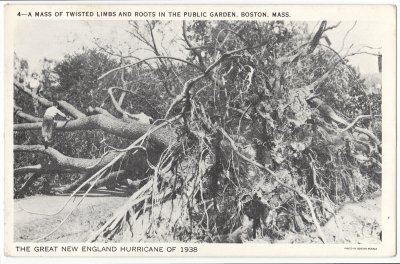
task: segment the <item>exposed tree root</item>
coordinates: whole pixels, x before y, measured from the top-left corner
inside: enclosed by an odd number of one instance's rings
[[[315,214],[314,207],[310,199],[307,195],[296,189],[288,185],[281,181],[276,173],[272,171],[268,168],[255,161],[248,158],[239,151],[233,139],[221,128],[219,128],[219,130],[229,141],[231,145],[233,150],[243,159],[261,169],[267,172],[274,177],[274,178],[278,183],[286,188],[291,190],[297,193],[307,204],[310,210],[310,212],[312,216],[314,224],[316,227],[318,234],[320,238],[323,243],[326,243],[327,241],[323,233],[318,220]]]

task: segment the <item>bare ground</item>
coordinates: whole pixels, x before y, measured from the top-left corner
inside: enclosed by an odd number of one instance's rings
[[[382,235],[382,231],[381,226],[382,222],[381,215],[381,202],[382,204],[381,194],[378,192],[363,200],[363,201],[347,203],[339,209],[335,216],[330,219],[321,229],[326,237],[328,243],[347,244],[377,244],[381,243]],[[316,233],[306,234],[288,233],[283,240],[277,241],[279,243],[322,243],[319,239]]]
[[[14,239],[18,242],[28,242],[39,238],[49,233],[58,226],[73,209],[73,211],[64,224],[55,232],[47,238],[42,240],[43,242],[47,241],[58,242],[84,242],[92,232],[101,227],[109,217],[111,217],[114,210],[122,205],[127,198],[120,193],[116,192],[115,193],[109,192],[105,193],[100,191],[85,198],[79,206],[75,208],[81,199],[81,196],[74,198],[66,208],[60,213],[56,215],[48,216],[33,214],[26,212],[26,210],[43,214],[50,214],[58,211],[65,203],[68,199],[68,196],[36,196],[15,200],[14,207]]]
[[[33,214],[26,212],[25,210],[41,213],[53,213],[58,211],[67,200],[69,196],[36,196],[15,200],[14,223],[14,237],[16,242],[29,241],[34,240],[52,231],[66,216],[72,210],[72,214],[59,229],[42,241],[63,242],[84,242],[92,232],[98,229],[108,218],[112,216],[112,212],[126,201],[127,197],[119,192],[104,192],[100,190],[96,194],[92,194],[84,199],[77,209],[75,207],[82,197],[78,197],[60,213],[56,215],[48,216]],[[358,203],[347,203],[339,210],[335,217],[332,217],[322,229],[329,243],[344,243],[361,244],[368,243],[372,244],[381,242],[381,194],[377,194]],[[287,233],[285,238],[273,243],[321,243],[316,234]],[[268,239],[258,239],[251,242],[266,243],[271,243]]]
[[[381,196],[378,194],[361,202],[353,203],[349,203],[345,205],[340,209],[339,213],[326,224],[323,229],[328,240],[333,243],[371,244],[381,243],[381,226],[382,222],[381,215],[381,205],[382,201]]]

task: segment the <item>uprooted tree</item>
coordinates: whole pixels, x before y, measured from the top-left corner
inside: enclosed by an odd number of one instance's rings
[[[157,21],[131,22],[130,36],[152,52],[151,56],[143,57],[121,52],[96,40],[97,48],[66,56],[62,62],[46,61],[42,73],[42,90],[39,94],[22,81],[27,69],[26,61],[15,58],[14,100],[15,104],[14,145],[15,164],[14,177],[16,197],[42,192],[72,192],[71,198],[80,191],[86,194],[97,187],[126,184],[131,194],[124,206],[115,210],[113,216],[87,240],[119,239],[114,235],[128,231],[134,240],[236,242],[253,236],[261,226],[266,226],[259,235],[280,238],[288,231],[315,231],[322,242],[327,242],[320,225],[332,217],[340,204],[350,199],[355,201],[380,188],[381,170],[381,94],[372,94],[358,72],[348,64],[347,57],[363,53],[377,55],[371,47],[361,47],[344,51],[332,49],[326,33],[339,27],[340,23],[330,25],[324,20],[312,33],[301,23],[274,21],[194,21],[181,23],[182,37],[178,44],[186,46],[186,56],[173,56],[158,42],[157,33],[162,31],[165,24]],[[46,150],[42,144],[40,129],[44,110],[53,105],[56,100],[70,119],[56,121],[54,144]],[[135,113],[143,112],[156,120],[151,125],[135,120]],[[244,215],[254,222],[252,227],[242,225]],[[38,239],[47,239],[48,234]]]

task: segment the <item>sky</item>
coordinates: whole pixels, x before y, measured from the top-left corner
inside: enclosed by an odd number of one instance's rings
[[[32,71],[39,71],[41,67],[41,61],[45,58],[49,59],[60,60],[67,54],[78,51],[84,47],[88,48],[95,47],[94,39],[98,38],[102,44],[110,44],[126,51],[130,48],[134,49],[140,45],[136,44],[126,31],[129,27],[127,21],[56,21],[39,21],[22,21],[15,26],[15,33],[14,50],[19,58],[27,59],[29,66]],[[343,43],[343,39],[347,31],[354,25],[355,21],[342,21],[338,28],[326,32],[332,43],[332,48],[339,51],[344,45],[343,54],[351,44],[355,48],[364,45],[376,48],[381,47],[383,38],[380,27],[367,21],[358,21]],[[176,56],[180,55],[184,57],[183,50],[183,46],[169,43],[171,40],[181,38],[181,21],[171,21],[163,35],[160,31],[156,36],[160,42],[162,36],[167,36],[162,39],[164,47]],[[363,54],[350,57],[349,61],[353,66],[359,67],[361,74],[378,73],[378,68],[377,57]],[[311,31],[320,22],[307,22]],[[337,24],[337,22],[328,21],[328,26]],[[141,57],[146,57],[146,51],[142,51]],[[380,50],[368,50],[375,53]]]
[[[383,46],[382,41],[384,39],[382,27],[379,24],[373,21],[342,21],[338,27],[332,30],[327,31],[326,33],[331,41],[332,42],[331,47],[337,51],[343,47],[341,54],[345,53],[352,44],[353,46],[353,51],[357,50],[363,45],[375,48],[380,48]],[[358,66],[362,74],[379,73],[378,64],[378,60],[376,56],[365,54],[361,54],[349,57],[349,63],[356,67]],[[309,27],[311,31],[319,22],[309,22]],[[374,53],[381,51],[381,49],[362,49]],[[354,25],[354,27],[348,34],[344,43],[343,39],[346,34]],[[328,22],[328,27],[337,24],[337,22]]]
[[[131,28],[127,21],[53,21],[50,23],[47,21],[33,21],[25,22],[25,21],[20,24],[16,25],[15,30],[14,50],[19,58],[27,59],[30,70],[37,71],[41,68],[41,62],[44,58],[57,60],[61,60],[65,55],[82,50],[82,47],[89,48],[96,47],[95,42],[99,43],[103,46],[107,45],[111,45],[118,48],[126,53],[129,48],[134,49],[139,46],[138,42],[133,39],[126,30]],[[168,36],[169,40],[176,38],[181,38],[180,31],[175,30],[177,26],[180,30],[182,25],[181,22],[171,22],[166,28],[165,36]],[[165,39],[160,39],[161,34],[155,34],[156,42],[163,41],[163,47],[173,51],[177,49],[183,51],[183,47],[170,46]],[[145,57],[153,54],[142,49],[140,56]],[[99,42],[94,40],[99,38]]]

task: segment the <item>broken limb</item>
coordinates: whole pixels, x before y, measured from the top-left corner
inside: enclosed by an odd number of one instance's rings
[[[67,113],[76,118],[78,118],[86,116],[86,115],[67,102],[62,100],[61,99],[58,103]],[[39,103],[46,107],[50,107],[54,105],[54,103],[45,98],[41,96],[40,95],[37,99]],[[24,92],[32,97],[34,96],[31,90],[28,88],[22,85],[14,83],[14,87],[15,87],[19,90]]]
[[[59,169],[75,171],[84,171],[95,170],[103,166],[111,161],[118,154],[114,152],[111,152],[102,159],[93,159],[77,158],[66,156],[61,153],[53,148],[50,147],[46,149],[41,145],[14,145],[14,153],[23,152],[42,153],[48,155],[50,159],[57,163]],[[36,167],[32,167],[29,169],[39,169]],[[91,170],[90,167],[94,165],[96,165]],[[25,167],[26,171],[28,169]]]
[[[345,128],[339,131],[342,133],[348,130],[354,126],[359,120],[367,118],[381,117],[381,115],[361,115],[357,117],[356,117],[352,123],[351,123]]]
[[[124,116],[125,115],[126,117],[126,115],[135,120],[135,115],[133,114],[131,114],[122,109],[122,105],[121,102],[122,94],[125,98],[126,93],[129,93],[133,95],[138,97],[146,102],[147,106],[148,105],[159,114],[161,115],[157,110],[145,97],[141,96],[134,92],[120,87],[110,87],[108,90],[108,92],[111,98],[112,102],[114,106],[117,110],[119,112]],[[123,92],[123,94],[122,93],[120,99],[118,102],[115,98],[113,92],[115,89]]]
[[[87,111],[88,111],[89,114],[93,115],[98,114],[102,114],[106,116],[112,118],[116,118],[116,119],[118,118],[114,116],[106,110],[100,107],[88,107]]]
[[[349,122],[340,116],[329,106],[322,100],[317,97],[313,97],[307,101],[312,107],[316,107],[324,117],[327,117],[332,120],[338,123],[347,127],[351,125]],[[358,127],[354,127],[355,130],[366,135],[373,140],[375,144],[379,145],[380,147],[381,143],[377,136],[374,135],[370,130],[363,128]]]
[[[136,121],[126,122],[125,121],[99,114],[101,115],[96,115],[88,116],[74,120],[68,121],[57,121],[55,130],[66,131],[91,130],[95,130],[99,129],[103,131],[123,138],[135,140],[147,132],[151,125],[141,123]],[[155,149],[163,149],[169,146],[176,138],[174,131],[164,128],[153,132],[148,138],[150,143],[154,144]],[[14,124],[14,131],[40,130],[43,124],[38,122],[36,123],[32,123]]]
[[[14,113],[21,118],[27,120],[29,122],[42,122],[42,119],[32,115],[26,113],[22,111],[22,109],[20,107],[14,106]]]

